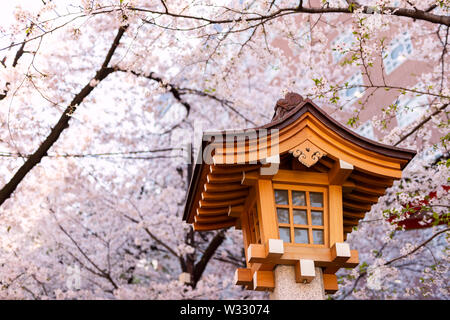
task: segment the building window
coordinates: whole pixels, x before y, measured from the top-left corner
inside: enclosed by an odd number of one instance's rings
[[[279,238],[288,243],[293,243],[307,245],[315,245],[322,246],[327,243],[326,224],[326,198],[327,196],[325,188],[311,188],[289,187],[278,185],[274,185],[275,204],[278,224]]]
[[[397,123],[398,127],[404,127],[412,123],[421,116],[422,116],[427,109],[428,105],[429,105],[427,96],[422,95],[421,96],[417,96],[409,98],[402,96],[396,101],[397,109],[396,115]]]
[[[260,229],[258,215],[257,207],[255,203],[251,208],[248,216],[249,222],[250,238],[251,236],[250,243],[254,243],[261,244]]]
[[[410,36],[408,32],[404,32],[391,41],[389,45],[386,53],[383,57],[383,62],[386,70],[386,74],[390,74],[393,70],[402,64],[412,52],[413,48],[412,49],[412,44]]]
[[[346,55],[348,48],[349,50],[354,40],[354,36],[352,32],[351,31],[347,31],[347,32],[341,34],[337,36],[335,40],[333,40],[332,45],[332,52],[333,62],[337,63]]]
[[[364,89],[362,86],[364,84],[362,74],[361,72],[358,72],[352,76],[344,83],[344,87],[348,88],[349,89],[344,89],[341,97],[346,100],[352,100],[352,99],[361,97],[363,95]],[[347,106],[349,106],[348,103]]]
[[[364,137],[369,138],[367,139],[375,140],[375,137],[373,127],[371,121],[369,121],[371,120],[367,121],[363,124],[358,127],[356,131],[356,132]]]

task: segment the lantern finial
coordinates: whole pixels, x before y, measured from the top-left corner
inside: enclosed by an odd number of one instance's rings
[[[303,101],[303,97],[299,94],[290,92],[286,94],[284,99],[279,99],[276,104],[275,108],[275,113],[273,118],[272,121],[281,119],[286,114],[301,103]]]

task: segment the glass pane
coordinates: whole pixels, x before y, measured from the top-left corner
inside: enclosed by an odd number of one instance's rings
[[[286,190],[274,190],[275,196],[275,203],[277,204],[288,205],[288,191]]]
[[[289,223],[289,209],[285,208],[277,208],[278,222],[281,223]]]
[[[323,193],[314,192],[310,192],[310,205],[313,207],[323,207]]]
[[[293,205],[296,206],[306,206],[306,199],[305,192],[299,191],[292,191],[292,197]]]
[[[323,230],[313,230],[313,236],[314,244],[324,244],[324,237]]]
[[[312,225],[322,226],[324,225],[323,220],[323,212],[321,211],[311,211],[311,215]],[[295,217],[294,220],[295,222]]]
[[[279,229],[280,237],[283,241],[288,243],[291,242],[290,239],[290,228],[288,228],[280,227]]]
[[[295,238],[295,243],[298,243],[309,244],[309,242],[308,229],[301,229],[295,228],[294,232]]]
[[[294,209],[293,211],[293,215],[294,223],[295,224],[307,225],[307,211],[305,210],[298,210]]]

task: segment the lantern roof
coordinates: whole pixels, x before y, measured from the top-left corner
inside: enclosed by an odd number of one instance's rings
[[[277,101],[274,116],[271,122],[260,127],[238,130],[210,131],[203,134],[203,140],[190,182],[183,219],[189,223],[194,223],[194,230],[212,230],[234,226],[237,218],[244,208],[244,204],[249,192],[249,186],[242,183],[244,177],[253,174],[257,174],[262,166],[276,158],[280,169],[297,170],[312,174],[331,172],[341,160],[354,167],[344,186],[343,200],[344,214],[344,232],[349,233],[370,209],[393,183],[395,179],[400,179],[402,170],[415,155],[415,151],[382,144],[364,137],[348,129],[331,117],[309,99],[304,99],[300,94],[288,93],[285,98]],[[205,161],[205,152],[211,154],[210,161]],[[244,146],[236,144],[240,137],[244,142]],[[233,138],[231,143],[226,142],[230,134]]]

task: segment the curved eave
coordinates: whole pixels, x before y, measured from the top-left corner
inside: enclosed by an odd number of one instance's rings
[[[236,218],[229,215],[229,210],[234,207],[239,208],[245,199],[245,191],[248,187],[240,184],[240,178],[243,172],[251,171],[257,169],[261,165],[248,165],[234,164],[222,165],[206,164],[201,161],[197,161],[193,173],[188,191],[183,219],[189,223],[194,223],[194,230],[213,230],[234,225]],[[234,135],[245,134],[247,130],[270,129],[277,129],[281,130],[288,127],[308,112],[326,127],[348,142],[373,153],[397,159],[399,165],[402,170],[415,155],[416,151],[381,144],[361,136],[341,125],[311,101],[307,98],[298,105],[281,119],[260,127],[233,131]],[[370,172],[355,171],[348,179],[355,182],[357,188],[343,196],[344,206],[344,232],[351,232],[351,228],[357,225],[359,221],[376,201],[395,180],[388,176],[380,185],[380,181],[384,178]],[[328,171],[330,165],[325,159],[320,161],[314,169],[321,172]],[[204,138],[221,135],[231,132],[227,130],[215,132],[204,133]],[[211,142],[204,140],[198,157],[202,157],[204,148]]]
[[[304,114],[309,112],[313,115],[326,126],[346,140],[359,146],[367,150],[371,151],[391,157],[408,161],[402,166],[402,170],[412,158],[416,155],[416,151],[387,145],[366,138],[347,128],[328,115],[328,114],[315,104],[309,99],[305,99],[304,101],[292,110],[285,116],[281,119],[260,127],[266,129],[282,129],[288,126],[294,122]]]

